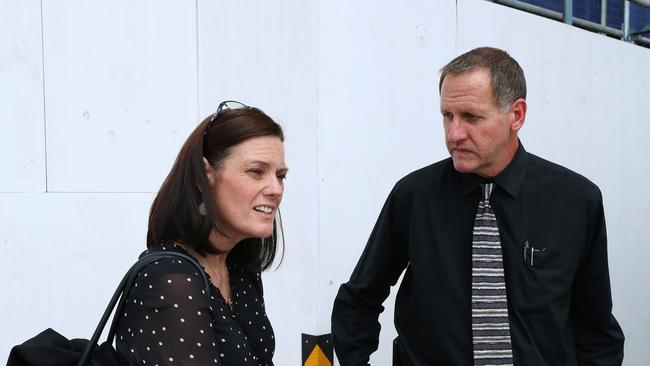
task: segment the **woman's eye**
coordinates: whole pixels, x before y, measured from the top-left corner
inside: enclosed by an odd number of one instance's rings
[[[252,175],[256,176],[260,176],[263,175],[264,172],[260,169],[249,169],[248,172],[249,173]]]
[[[280,174],[278,175],[277,176],[277,177],[279,181],[284,182],[286,179],[286,174]]]

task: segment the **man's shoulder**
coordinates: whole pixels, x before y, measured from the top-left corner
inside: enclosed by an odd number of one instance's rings
[[[409,173],[397,181],[393,187],[387,199],[390,202],[399,202],[399,205],[408,205],[417,202],[421,202],[423,197],[431,195],[447,186],[446,182],[452,175],[453,165],[450,158],[449,158],[426,166]]]
[[[530,179],[536,179],[547,184],[561,184],[567,190],[577,194],[586,195],[592,198],[597,198],[601,195],[600,190],[596,184],[586,177],[568,168],[528,152],[528,158]]]
[[[408,174],[399,180],[396,185],[415,188],[418,187],[430,187],[447,179],[450,177],[453,171],[453,165],[450,158],[447,158],[418,169]]]

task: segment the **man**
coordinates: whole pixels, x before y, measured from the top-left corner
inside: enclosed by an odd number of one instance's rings
[[[447,147],[451,157],[409,174],[398,182],[388,197],[362,255],[349,281],[341,286],[334,304],[332,324],[334,346],[341,366],[368,364],[369,355],[377,349],[380,326],[378,316],[390,288],[407,268],[396,298],[394,320],[398,335],[394,356],[403,365],[549,365],[622,365],[624,336],[613,315],[608,268],[605,225],[601,194],[598,188],[584,177],[525,151],[516,134],[524,123],[527,108],[525,77],[518,63],[504,51],[492,48],[477,48],[458,57],[442,68],[439,87],[441,98],[440,104]]]

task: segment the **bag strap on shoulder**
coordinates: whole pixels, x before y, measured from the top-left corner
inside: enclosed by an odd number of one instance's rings
[[[202,268],[196,260],[189,256],[178,252],[169,251],[167,252],[156,252],[147,254],[140,259],[126,272],[118,286],[101,318],[99,323],[77,366],[85,366],[92,352],[97,346],[99,339],[108,320],[116,305],[119,301],[106,341],[112,344],[117,328],[120,313],[124,306],[128,293],[139,273],[147,266],[163,258],[175,257],[184,259],[191,264],[197,269],[197,273],[201,276],[206,293],[210,292],[210,285],[206,275]]]

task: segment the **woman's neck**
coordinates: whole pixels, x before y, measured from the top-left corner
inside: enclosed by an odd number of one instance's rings
[[[222,271],[227,271],[227,253],[214,254],[206,253],[203,257],[206,262],[208,263],[209,267],[215,271],[221,272]]]
[[[193,257],[203,264],[208,264],[203,267],[208,267],[213,270],[218,270],[227,269],[227,264],[226,264],[228,252],[216,254],[209,253],[201,254],[196,251],[193,247],[187,244],[180,241],[174,241],[173,243],[181,247],[186,251]]]
[[[201,264],[208,275],[213,285],[218,288],[221,295],[227,305],[232,306],[232,301],[229,280],[229,274],[226,261],[228,253],[213,254],[207,253],[203,256],[197,252],[190,246],[183,243],[175,242],[175,244],[180,246],[184,249]]]
[[[219,251],[227,253],[231,251],[234,247],[241,239],[228,236],[222,233],[215,229],[213,229],[208,238],[213,247]]]

